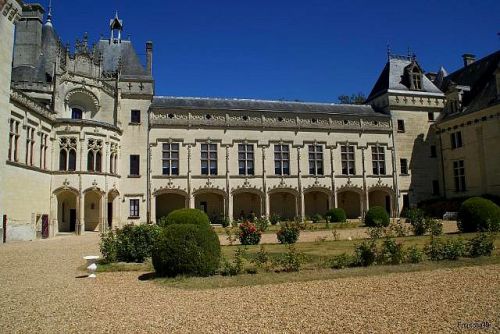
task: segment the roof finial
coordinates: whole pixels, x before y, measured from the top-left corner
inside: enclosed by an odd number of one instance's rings
[[[48,9],[47,19],[47,23],[50,23],[51,22],[52,14],[52,0],[49,0]]]
[[[387,56],[389,61],[391,58],[391,51],[390,44],[391,43],[387,42]]]

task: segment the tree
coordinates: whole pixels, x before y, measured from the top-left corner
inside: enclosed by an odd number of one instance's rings
[[[366,96],[361,92],[356,93],[358,94],[353,94],[350,96],[346,95],[342,95],[338,97],[338,99],[339,103],[344,104],[355,104],[357,105],[364,104],[366,100]]]

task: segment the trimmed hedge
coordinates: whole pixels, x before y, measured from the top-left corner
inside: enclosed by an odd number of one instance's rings
[[[180,209],[172,211],[169,215],[160,219],[158,223],[159,226],[164,227],[175,224],[190,224],[205,227],[210,227],[210,220],[206,213],[200,210],[196,209],[191,209],[187,208],[185,209]]]
[[[346,221],[346,215],[345,211],[341,208],[336,208],[329,210],[325,215],[325,217],[328,221],[332,223],[341,222],[341,223]]]
[[[386,227],[389,225],[390,221],[389,216],[385,209],[382,207],[374,206],[369,209],[365,216],[365,225],[369,227]]]
[[[162,277],[174,277],[179,275],[208,276],[214,274],[218,268],[220,261],[221,251],[218,237],[213,230],[192,224],[182,223],[169,225],[162,229],[153,248],[152,257],[153,264],[157,276]]]
[[[458,227],[461,232],[492,231],[500,231],[500,207],[491,201],[480,197],[473,197],[463,202],[458,213]]]

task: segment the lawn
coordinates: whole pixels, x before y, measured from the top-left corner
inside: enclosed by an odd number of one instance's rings
[[[304,230],[309,231],[337,229],[349,229],[356,228],[364,226],[359,220],[351,220],[344,223],[333,223],[327,224],[323,222],[316,223],[308,222],[304,223]],[[280,224],[273,225],[269,224],[268,229],[262,233],[269,234],[275,234],[280,228]],[[222,227],[218,226],[213,228],[216,233],[220,235],[226,235],[226,229]],[[235,227],[232,227],[232,232],[235,233],[239,232],[239,229]]]

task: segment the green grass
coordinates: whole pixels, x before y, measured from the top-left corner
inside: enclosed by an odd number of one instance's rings
[[[364,226],[358,221],[351,221],[344,223],[331,223],[327,225],[326,223],[314,223],[309,222],[305,223],[305,231],[315,231],[337,229],[351,229],[360,227]],[[267,234],[275,234],[280,228],[280,224],[272,225],[270,223],[268,229],[262,233]],[[222,227],[214,227],[214,231],[219,235],[226,235],[226,230]],[[239,233],[239,229],[234,227],[232,229],[232,233]]]
[[[140,272],[149,271],[154,271],[151,261],[148,261],[144,263],[128,263],[124,262],[112,263],[98,263],[97,272],[112,272],[133,271],[142,271]],[[86,270],[85,268],[82,270]]]

